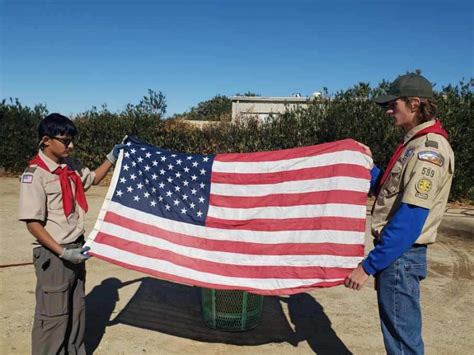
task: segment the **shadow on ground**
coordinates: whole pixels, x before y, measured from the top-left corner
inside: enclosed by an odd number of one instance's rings
[[[252,330],[243,332],[227,332],[208,328],[203,321],[200,305],[200,288],[187,286],[147,277],[122,283],[118,278],[108,278],[90,292],[86,298],[87,313],[86,342],[87,353],[91,355],[99,345],[107,327],[117,324],[124,324],[197,341],[238,345],[256,345],[287,342],[295,346],[304,341],[318,354],[351,354],[331,327],[331,323],[320,304],[309,294],[304,293],[287,297],[265,297],[260,324]],[[112,313],[119,298],[119,289],[136,282],[142,283],[127,305],[114,319],[110,320]],[[287,302],[292,328],[285,316],[280,302]]]

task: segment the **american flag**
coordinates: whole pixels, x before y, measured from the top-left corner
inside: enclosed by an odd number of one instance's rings
[[[217,289],[238,289],[266,295],[301,293],[313,287],[328,287],[342,284],[344,279],[363,257],[367,195],[370,177],[369,169],[371,160],[354,140],[350,139],[306,147],[266,152],[207,155],[187,154],[169,151],[132,139],[121,152],[115,168],[112,181],[96,224],[87,241],[92,255],[118,265],[170,281]]]

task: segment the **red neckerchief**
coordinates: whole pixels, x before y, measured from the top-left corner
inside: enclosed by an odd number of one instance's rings
[[[28,165],[36,165],[49,172],[59,176],[61,188],[63,205],[63,209],[66,216],[67,217],[73,212],[75,199],[81,208],[86,212],[88,211],[88,206],[83,187],[80,177],[68,165],[64,168],[59,167],[52,171],[51,172],[46,164],[39,155],[35,155]],[[70,179],[75,183],[75,198],[71,188]]]
[[[381,188],[389,176],[392,169],[405,147],[405,145],[413,139],[417,137],[431,133],[439,134],[448,139],[448,134],[446,130],[442,126],[440,121],[436,119],[435,124],[421,130],[411,137],[407,142],[403,143],[403,142],[398,145],[390,160],[388,165],[380,181],[379,185],[379,189]]]

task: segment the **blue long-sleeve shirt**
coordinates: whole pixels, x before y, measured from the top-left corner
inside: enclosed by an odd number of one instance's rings
[[[374,166],[370,171],[371,177],[370,186],[369,195],[371,195],[375,194],[380,180],[382,176],[382,170],[378,167],[375,164]]]
[[[413,245],[420,235],[429,213],[428,209],[404,203],[402,204],[382,231],[379,242],[362,263],[362,266],[367,273],[371,275],[382,270],[391,264]],[[374,167],[371,172],[371,191],[375,191],[381,174],[380,168]]]

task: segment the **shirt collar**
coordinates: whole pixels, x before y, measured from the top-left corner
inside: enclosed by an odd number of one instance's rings
[[[50,172],[54,172],[56,169],[64,164],[61,165],[55,162],[51,159],[45,154],[44,154],[42,150],[39,150],[38,154],[40,157],[44,162],[48,168]]]
[[[431,120],[426,122],[425,122],[414,127],[408,132],[406,134],[404,138],[404,144],[405,144],[416,134],[420,131],[435,124],[436,122],[435,120]]]

